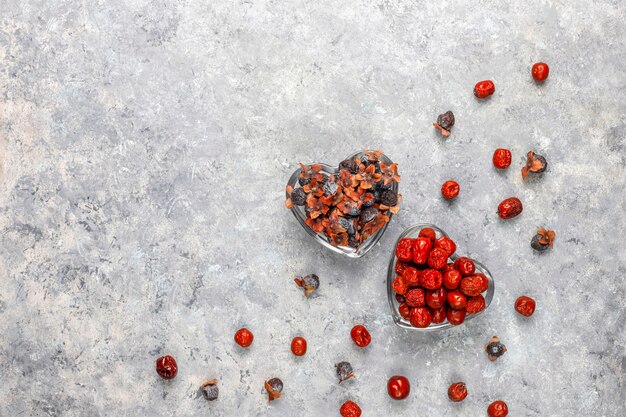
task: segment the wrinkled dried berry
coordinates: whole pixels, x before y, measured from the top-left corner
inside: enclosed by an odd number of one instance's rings
[[[432,317],[429,309],[425,307],[415,307],[410,310],[409,319],[412,326],[419,328],[425,328],[429,326],[432,321]]]
[[[512,197],[504,200],[499,204],[498,209],[498,213],[499,217],[505,220],[511,219],[519,215],[523,210],[523,206],[520,200],[516,197]]]
[[[267,381],[266,381],[264,385],[269,397],[269,401],[272,401],[281,397],[281,393],[283,389],[283,382],[278,378],[273,378]]]
[[[410,393],[410,382],[406,377],[402,376],[395,375],[390,378],[387,385],[388,393],[391,398],[395,400],[402,400],[406,398]]]
[[[447,312],[447,318],[449,323],[453,325],[459,325],[463,323],[466,317],[466,310],[464,309],[448,309]]]
[[[330,181],[328,181],[323,185],[324,195],[327,196],[334,196],[337,192],[339,188],[339,185],[334,182]]]
[[[352,328],[351,333],[351,337],[357,346],[363,348],[369,345],[371,341],[371,336],[368,330],[362,325],[357,325]]]
[[[298,336],[292,339],[291,348],[292,353],[296,356],[302,356],[306,353],[307,349],[307,343],[305,338]]]
[[[304,294],[308,297],[319,288],[319,277],[314,274],[310,274],[303,277],[298,277],[294,279],[296,284],[304,289]]]
[[[515,305],[515,310],[520,314],[526,317],[532,316],[535,310],[536,304],[535,300],[530,297],[526,296],[521,296],[516,299]]]
[[[398,202],[398,198],[396,193],[395,193],[391,190],[386,190],[382,192],[381,197],[381,204],[385,205],[386,206],[391,207],[395,206]]]
[[[429,238],[423,237],[418,237],[412,241],[412,252],[413,256],[412,260],[414,264],[420,265],[425,264],[428,260],[429,254],[432,247],[432,242]]]
[[[425,304],[425,293],[424,289],[420,288],[415,288],[408,291],[405,298],[406,302],[409,307],[423,307]]]
[[[509,167],[511,163],[512,159],[512,155],[510,150],[502,148],[497,148],[494,152],[492,160],[495,167],[499,169],[505,169]]]
[[[461,382],[457,382],[450,385],[448,391],[448,396],[451,401],[455,402],[459,402],[464,400],[467,396],[467,389],[465,383]]]
[[[217,386],[217,379],[213,379],[208,381],[203,382],[200,386],[200,390],[203,396],[206,400],[211,401],[217,400],[219,394],[219,390]]]
[[[549,68],[548,64],[541,62],[537,62],[539,63],[535,63],[532,67],[531,73],[534,80],[541,82],[548,78],[549,74]]]
[[[487,352],[489,360],[491,361],[495,361],[507,351],[506,346],[502,344],[497,336],[493,336],[489,341],[485,347],[485,351]]]
[[[355,376],[355,374],[351,365],[349,362],[340,362],[335,365],[336,368],[336,372],[339,380],[339,384]]]
[[[433,124],[435,128],[439,130],[444,137],[449,137],[451,128],[455,125],[455,119],[454,115],[452,111],[446,111],[448,112],[438,115],[437,122]]]
[[[156,371],[160,377],[167,380],[172,379],[176,376],[177,372],[177,364],[174,358],[170,355],[166,355],[161,357],[156,360]]]
[[[353,174],[356,174],[358,171],[358,166],[357,162],[353,159],[349,159],[342,161],[339,165],[339,170],[344,169],[348,171]]]
[[[543,173],[547,168],[547,163],[546,158],[542,156],[533,152],[532,150],[527,153],[527,160],[526,164],[522,169],[522,177],[525,178],[529,172],[532,173]]]
[[[340,409],[340,413],[342,417],[360,417],[362,412],[359,406],[355,403],[351,401],[346,401],[341,407]]]
[[[441,189],[441,193],[444,198],[448,200],[451,200],[457,197],[460,191],[460,187],[458,183],[457,182],[452,180],[448,180],[442,185]]]
[[[420,281],[421,271],[414,267],[408,266],[404,268],[400,274],[402,275],[403,279],[408,286],[415,287],[420,285]]]
[[[240,328],[235,334],[234,339],[237,344],[242,347],[245,348],[249,347],[253,342],[254,338],[253,333],[246,328]]]
[[[488,413],[489,417],[506,417],[508,414],[508,408],[507,404],[503,401],[502,400],[498,400],[491,403],[488,407]]]
[[[454,309],[465,309],[467,304],[467,300],[465,296],[457,290],[452,290],[447,293],[447,299],[448,305]]]
[[[431,310],[432,323],[438,324],[444,322],[446,319],[447,313],[447,309],[445,306],[439,307],[441,308]]]
[[[307,196],[306,193],[303,188],[297,188],[292,191],[290,198],[294,205],[300,206],[304,206],[306,204],[306,200]]]
[[[542,228],[538,230],[536,235],[532,238],[531,243],[531,247],[537,251],[542,252],[552,247],[553,245],[553,241],[555,237],[555,232],[551,230],[547,230]]]
[[[479,294],[479,295],[467,298],[467,305],[466,310],[468,314],[476,314],[484,310],[486,306],[485,300],[483,296]]]
[[[363,223],[368,223],[372,221],[378,215],[379,211],[377,208],[373,207],[368,207],[363,210],[362,210],[360,214],[360,218]]]

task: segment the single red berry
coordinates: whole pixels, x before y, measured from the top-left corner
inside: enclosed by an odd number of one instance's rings
[[[438,289],[426,292],[425,302],[427,306],[434,310],[438,309],[444,306],[446,302],[446,298],[447,294],[446,290],[442,287]]]
[[[453,325],[459,325],[463,323],[465,319],[466,315],[466,310],[464,309],[448,309],[447,314],[447,318],[449,323]]]
[[[406,302],[409,307],[423,307],[425,304],[425,293],[424,289],[420,288],[415,288],[408,291],[406,295]]]
[[[392,288],[397,294],[404,295],[408,292],[408,287],[401,276],[397,276],[399,277],[396,277],[392,284]]]
[[[391,377],[388,382],[387,387],[389,396],[395,400],[403,400],[409,395],[410,391],[410,384],[407,378],[403,376],[396,376]]]
[[[493,158],[493,164],[496,168],[501,169],[505,169],[509,167],[511,163],[512,159],[512,155],[510,150],[502,148],[499,148],[494,151]]]
[[[177,364],[174,358],[170,355],[166,355],[161,357],[156,360],[156,371],[161,378],[168,380],[172,379],[176,376],[177,372]]]
[[[433,323],[437,324],[441,323],[446,319],[447,315],[447,310],[445,306],[443,306],[437,309],[431,309],[432,324]]]
[[[450,290],[454,290],[458,288],[462,279],[462,275],[458,270],[452,269],[444,272],[443,277],[443,284],[446,289]]]
[[[428,261],[428,256],[432,247],[432,242],[429,238],[423,237],[418,237],[413,241],[413,245],[412,249],[413,253],[413,263],[419,265],[424,264]]]
[[[495,87],[494,83],[490,80],[485,80],[477,83],[474,88],[474,94],[477,98],[482,99],[487,97],[491,95],[495,92]]]
[[[371,336],[367,329],[362,325],[357,325],[352,328],[351,332],[351,336],[355,344],[359,347],[363,348],[369,345],[371,341]]]
[[[455,270],[454,263],[455,262],[450,262],[443,268],[442,268],[441,272],[443,273],[451,270]]]
[[[504,417],[508,415],[508,408],[505,402],[500,400],[498,400],[491,403],[488,407],[488,413],[489,417]]]
[[[360,407],[355,403],[351,401],[347,401],[341,406],[340,411],[340,413],[342,417],[360,417],[362,412]]]
[[[521,202],[517,197],[512,197],[504,200],[499,204],[498,209],[498,214],[500,218],[507,220],[515,217],[519,215],[523,211],[523,207]]]
[[[405,320],[409,320],[410,314],[410,309],[408,305],[409,304],[403,303],[399,305],[398,309],[399,313]]]
[[[402,238],[398,243],[396,247],[396,257],[402,262],[410,262],[413,258],[412,248],[413,246],[413,240],[409,238]]]
[[[427,269],[421,272],[420,282],[421,286],[425,288],[430,290],[434,290],[440,288],[442,284],[443,280],[442,274],[438,270],[432,269]]]
[[[462,279],[459,289],[461,293],[467,296],[477,296],[482,292],[483,282],[482,278],[475,275],[471,275],[473,276],[466,277]]]
[[[487,291],[487,290],[489,287],[489,283],[488,279],[484,274],[480,273],[476,273],[474,276],[479,278],[481,282],[481,293]]]
[[[245,348],[249,347],[252,343],[254,338],[253,334],[247,328],[243,328],[238,330],[235,334],[234,339],[237,344],[244,348]]]
[[[470,258],[466,257],[459,257],[454,263],[454,268],[460,272],[462,276],[466,276],[473,275],[475,271],[475,264]]]
[[[447,263],[448,255],[447,251],[439,247],[436,247],[431,250],[428,257],[428,266],[433,269],[441,269],[445,267]]]
[[[431,228],[426,227],[428,228],[423,228],[419,233],[419,237],[423,237],[427,238],[431,240],[431,242],[434,242],[436,238],[436,232]]]
[[[537,63],[535,63],[532,67],[532,77],[537,81],[543,81],[548,78],[549,74],[549,68],[548,64],[541,62]]]
[[[486,303],[484,298],[482,295],[478,295],[473,297],[469,297],[467,300],[467,305],[466,310],[468,314],[476,314],[484,310],[486,306]]]
[[[515,310],[520,314],[526,317],[532,316],[535,310],[536,304],[535,300],[527,296],[521,296],[516,299],[515,305]]]
[[[397,261],[395,267],[395,271],[397,275],[402,275],[403,271],[409,266],[408,264],[400,261]]]
[[[448,305],[454,309],[465,309],[467,304],[467,300],[465,296],[457,290],[447,292],[447,299]]]
[[[306,353],[307,349],[307,344],[306,340],[302,337],[298,336],[293,338],[291,344],[291,349],[292,353],[296,356],[302,356]]]
[[[443,184],[441,188],[441,192],[442,196],[446,199],[451,200],[457,197],[459,193],[460,189],[460,187],[458,183],[452,180],[448,180]]]
[[[454,241],[448,237],[447,236],[443,236],[441,237],[435,241],[435,247],[440,248],[446,251],[449,257],[450,256],[456,251],[456,245]]]
[[[425,328],[429,326],[432,321],[432,318],[429,309],[425,307],[417,307],[410,310],[410,315],[409,320],[412,326],[419,328]]]
[[[421,272],[417,269],[409,266],[410,267],[405,268],[402,274],[401,274],[405,283],[409,286],[414,287],[419,285]]]
[[[448,391],[448,396],[450,400],[454,402],[458,402],[462,401],[466,398],[468,393],[465,383],[461,382],[457,382],[450,385]]]

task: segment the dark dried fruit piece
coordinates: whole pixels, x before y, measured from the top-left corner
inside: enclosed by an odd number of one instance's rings
[[[454,115],[452,111],[447,111],[447,112],[439,115],[436,123],[433,123],[433,126],[440,131],[440,133],[445,137],[449,137],[451,128],[455,125],[455,119]]]
[[[489,341],[485,347],[485,351],[487,352],[489,360],[491,361],[495,361],[507,351],[506,346],[502,344],[497,336],[493,336]]]
[[[343,361],[345,362],[340,362],[335,365],[336,368],[336,372],[339,380],[339,384],[355,376],[355,374],[352,367],[350,363]]]
[[[529,172],[536,173],[543,173],[547,168],[547,163],[546,158],[542,156],[533,152],[532,150],[527,153],[527,160],[526,164],[522,169],[522,177],[525,178]]]
[[[537,251],[542,252],[552,247],[553,245],[553,241],[556,236],[554,231],[542,228],[538,230],[536,235],[532,238],[531,243],[531,247]]]
[[[156,360],[156,371],[160,377],[167,380],[172,379],[176,376],[177,372],[177,364],[174,358],[170,355],[166,355],[161,357]]]
[[[461,382],[457,382],[450,385],[448,391],[448,396],[450,400],[454,402],[458,402],[462,401],[466,398],[468,393],[465,383]]]
[[[304,293],[306,297],[308,297],[319,288],[319,279],[317,275],[313,274],[310,274],[303,277],[298,277],[294,279],[295,283],[301,287],[305,289]]]
[[[269,401],[272,401],[281,397],[281,393],[283,389],[283,382],[278,378],[273,378],[267,381],[266,381],[264,385],[269,397]]]
[[[379,214],[379,210],[377,208],[373,207],[367,207],[360,212],[360,218],[363,223],[368,223],[375,219],[378,214]]]
[[[217,379],[213,379],[203,382],[200,386],[200,390],[204,398],[208,401],[212,401],[217,400],[219,394],[219,390],[217,386]]]
[[[340,413],[342,417],[360,417],[362,412],[360,407],[355,403],[351,401],[347,401],[341,406],[340,411]]]
[[[353,174],[356,174],[358,171],[358,166],[357,162],[353,159],[349,159],[342,161],[339,165],[339,170],[344,169],[348,171]]]

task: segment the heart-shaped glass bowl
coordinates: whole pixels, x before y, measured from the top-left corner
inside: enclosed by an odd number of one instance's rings
[[[373,248],[385,232],[393,216],[392,212],[387,213],[390,219],[389,221],[373,235],[366,239],[357,249],[347,246],[335,246],[331,244],[329,238],[323,233],[318,233],[313,230],[305,223],[306,219],[305,207],[295,206],[290,209],[300,224],[310,236],[311,236],[321,245],[335,252],[351,258],[360,258]],[[291,176],[288,181],[287,185],[295,189],[299,186],[298,179],[302,168],[298,168]],[[322,163],[315,163],[323,166],[322,174],[326,176],[332,175],[338,172],[338,168]],[[390,166],[393,162],[385,154],[381,154],[379,160]],[[366,151],[364,150],[350,155],[343,159],[344,160],[363,156]],[[393,182],[391,188],[394,193],[398,194],[399,186],[397,182]],[[286,199],[290,195],[286,192]]]
[[[418,328],[411,325],[409,321],[403,318],[398,311],[399,304],[395,297],[395,293],[392,288],[392,284],[397,275],[395,271],[397,260],[395,253],[395,249],[399,241],[404,238],[410,238],[414,239],[418,237],[420,231],[424,228],[432,228],[436,233],[436,237],[448,236],[443,230],[431,224],[423,223],[414,225],[405,230],[399,237],[394,245],[392,255],[389,263],[387,279],[387,287],[389,307],[395,324],[405,329],[423,332],[429,332],[446,329],[452,327],[458,327],[451,324],[446,320],[438,324],[432,324],[428,327],[424,328]],[[495,290],[494,280],[488,269],[482,264],[474,260],[476,273],[482,273],[487,277],[489,285],[487,290],[483,295],[485,299],[485,309],[476,314],[468,314],[465,319],[464,323],[473,319],[484,313],[488,308],[493,298]],[[461,257],[455,253],[449,259],[453,261]]]

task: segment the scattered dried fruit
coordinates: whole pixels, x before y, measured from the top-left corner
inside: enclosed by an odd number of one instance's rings
[[[485,351],[487,352],[489,360],[491,361],[495,361],[507,351],[506,346],[502,344],[497,336],[493,336],[489,341],[485,347]]]
[[[499,204],[498,209],[498,213],[499,217],[505,220],[511,219],[519,215],[523,210],[523,206],[520,200],[516,197],[512,197],[504,200]]]
[[[494,83],[490,80],[486,80],[476,83],[474,89],[474,94],[477,98],[481,99],[491,96],[495,91],[495,87]]]
[[[219,390],[217,386],[217,379],[213,379],[203,382],[200,386],[200,390],[204,398],[208,401],[212,401],[217,400],[219,394]]]
[[[343,361],[345,362],[340,362],[335,365],[336,368],[336,372],[339,380],[339,384],[355,376],[355,374],[352,367],[350,363]]]
[[[448,396],[450,400],[454,402],[458,402],[462,401],[466,398],[468,393],[465,383],[461,382],[457,382],[450,385],[448,391]]]
[[[553,241],[556,236],[554,231],[542,228],[538,230],[536,235],[532,238],[531,243],[531,247],[536,250],[540,252],[544,252],[545,251],[553,246]]]
[[[488,410],[487,410],[489,417],[506,417],[508,414],[508,409],[507,405],[504,401],[500,400],[497,400],[492,403],[488,406]]]
[[[493,164],[496,168],[501,169],[505,169],[509,167],[511,163],[512,159],[512,155],[510,150],[502,148],[497,148],[494,152],[492,160],[493,160]]]
[[[455,119],[454,115],[452,111],[447,111],[447,112],[439,115],[436,123],[432,123],[434,127],[439,130],[443,137],[447,137],[450,135],[450,131],[452,127],[453,127],[455,123]]]
[[[457,197],[459,193],[460,189],[460,187],[458,183],[452,180],[448,180],[442,185],[441,189],[441,193],[444,198],[448,200],[451,200]]]
[[[283,382],[278,378],[273,378],[265,382],[264,386],[268,394],[270,402],[281,397],[281,393],[283,389]]]
[[[295,283],[300,287],[304,289],[304,293],[306,297],[308,297],[319,288],[319,277],[314,274],[310,274],[303,277],[298,277],[294,279]]]
[[[305,338],[298,336],[292,339],[291,345],[291,349],[292,353],[296,356],[302,356],[306,353],[307,349],[307,343]]]
[[[543,173],[547,168],[547,163],[546,159],[542,155],[536,154],[532,151],[527,152],[527,160],[526,164],[522,169],[522,177],[525,179],[529,172],[532,173]]]
[[[351,401],[347,401],[341,406],[340,411],[340,413],[342,417],[360,417],[362,412],[360,407],[355,403]]]
[[[403,400],[409,395],[410,391],[410,384],[407,378],[403,376],[396,375],[391,377],[388,382],[387,387],[389,396],[395,400]]]
[[[532,316],[535,310],[536,304],[535,300],[530,297],[526,296],[521,296],[516,299],[515,305],[515,310],[520,314],[526,317]]]
[[[173,379],[177,374],[177,365],[176,361],[173,357],[169,355],[164,355],[166,356],[161,357],[156,360],[156,371],[161,378],[168,380]]]
[[[352,328],[351,333],[351,337],[357,346],[363,348],[369,345],[371,341],[371,336],[367,329],[362,325],[357,325]]]
[[[532,67],[531,73],[533,78],[537,81],[541,82],[548,78],[549,74],[549,68],[548,64],[541,62],[537,63],[535,63]]]
[[[234,339],[237,344],[242,347],[245,348],[249,347],[252,343],[254,339],[254,337],[251,331],[250,331],[246,328],[240,328],[235,334]]]

